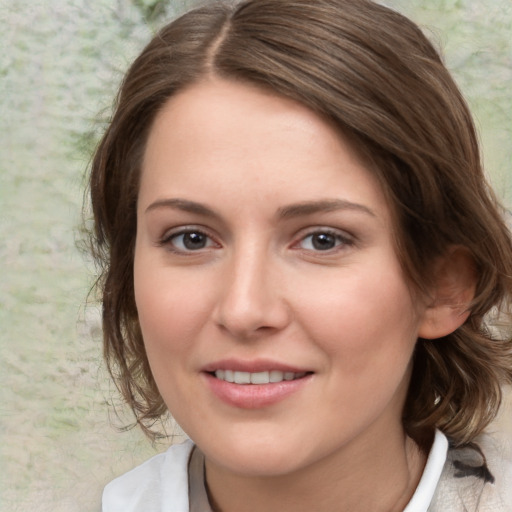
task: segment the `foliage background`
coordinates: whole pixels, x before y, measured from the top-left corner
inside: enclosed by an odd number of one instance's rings
[[[100,326],[96,307],[85,303],[95,272],[77,249],[85,171],[124,69],[163,21],[188,8],[193,1],[129,0],[0,0],[0,256],[2,264],[0,279],[0,509],[4,511],[98,511],[103,484],[164,447],[150,445],[137,430],[119,433],[116,427],[130,421],[107,378],[101,362]],[[481,135],[489,177],[505,202],[512,205],[512,3],[508,0],[390,0],[385,3],[405,12],[419,23],[442,50],[474,112]],[[495,428],[512,434],[509,410]],[[115,404],[120,418],[112,411]]]

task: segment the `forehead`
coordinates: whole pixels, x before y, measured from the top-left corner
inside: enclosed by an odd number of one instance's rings
[[[183,145],[190,141],[199,144],[213,153],[221,151],[221,141],[228,145],[237,142],[233,148],[242,151],[261,149],[260,155],[264,156],[264,149],[271,147],[277,142],[282,146],[283,154],[294,142],[294,138],[300,135],[302,144],[307,143],[312,149],[316,147],[319,152],[329,147],[340,146],[343,142],[339,134],[331,124],[307,107],[298,102],[248,83],[216,79],[210,79],[191,85],[170,98],[158,114],[151,130],[144,163],[148,163],[148,153],[151,153],[153,143],[161,143],[163,137],[172,142]]]
[[[387,209],[380,186],[359,155],[353,144],[330,123],[302,104],[250,85],[222,80],[212,80],[193,85],[170,99],[158,114],[150,133],[144,157],[139,202],[143,203],[164,197],[187,197],[192,194],[194,200],[209,203],[219,198],[227,199],[241,207],[263,210],[267,204],[277,208],[289,203],[329,199],[340,199],[369,204],[387,217]]]

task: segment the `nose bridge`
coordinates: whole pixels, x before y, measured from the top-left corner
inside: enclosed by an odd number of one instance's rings
[[[222,297],[218,306],[219,310],[218,321],[224,327],[236,335],[245,337],[258,332],[280,329],[286,325],[288,316],[286,303],[277,282],[276,256],[272,255],[265,244],[259,244],[249,239],[235,247],[228,261],[226,271]]]

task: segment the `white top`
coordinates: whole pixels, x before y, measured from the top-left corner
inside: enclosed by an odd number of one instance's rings
[[[404,512],[426,512],[432,500],[438,484],[446,461],[448,449],[448,441],[445,435],[441,431],[436,430],[434,441],[430,451],[424,471],[417,488],[413,496],[404,510]]]
[[[166,452],[156,455],[137,467],[112,481],[104,488],[102,503],[102,512],[189,512],[188,485],[188,462],[191,451],[194,445],[190,440],[183,443],[171,446]]]
[[[512,506],[508,498],[512,480],[509,479],[511,467],[507,466],[506,477],[501,486],[494,486],[494,476],[489,472],[483,474],[478,456],[468,455],[455,449],[448,450],[449,444],[445,435],[437,430],[420,483],[404,512],[434,512],[477,511],[508,512],[512,511]],[[172,446],[165,452],[155,456],[136,468],[110,482],[104,489],[102,504],[102,512],[190,512],[189,501],[189,459],[194,445],[190,440],[181,444]],[[199,507],[196,500],[193,511],[204,512],[211,512],[208,505],[199,499]],[[200,483],[192,482],[195,495],[206,495],[200,488],[198,493],[196,488],[202,486],[202,478]],[[488,498],[493,507],[487,508],[481,498],[487,503]],[[495,473],[499,478],[506,473]],[[467,506],[474,502],[477,508]],[[505,495],[501,492],[505,488]]]

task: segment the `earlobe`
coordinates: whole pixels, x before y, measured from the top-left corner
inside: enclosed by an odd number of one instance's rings
[[[477,272],[473,258],[466,248],[460,246],[456,246],[449,249],[446,255],[439,259],[435,267],[434,283],[431,298],[425,309],[418,334],[419,338],[430,339],[437,339],[452,333],[466,321],[470,314],[469,307],[475,295],[477,280]]]

